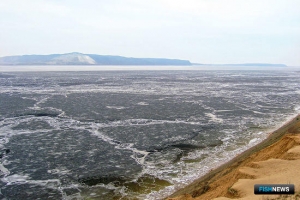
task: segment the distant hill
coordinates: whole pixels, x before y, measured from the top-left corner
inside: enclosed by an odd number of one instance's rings
[[[135,58],[118,56],[114,56],[91,54],[84,54],[75,52],[73,53],[60,54],[42,55],[30,55],[12,56],[0,57],[0,65],[193,65],[187,60],[172,59],[160,58]]]

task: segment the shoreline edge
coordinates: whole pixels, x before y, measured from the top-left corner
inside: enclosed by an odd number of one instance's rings
[[[219,185],[218,181],[223,178],[227,178],[231,175],[235,175],[239,174],[239,168],[247,165],[251,165],[255,159],[251,158],[257,154],[261,151],[265,150],[281,140],[287,133],[293,132],[288,130],[292,130],[296,131],[296,134],[299,133],[300,125],[300,112],[293,117],[285,123],[278,128],[271,132],[268,137],[261,142],[236,156],[231,160],[212,170],[203,176],[199,178],[190,184],[176,191],[165,199],[170,200],[178,200],[203,199],[211,199],[219,197],[228,197],[237,198],[238,194],[233,194],[229,191],[230,187],[224,186],[218,188],[214,195],[207,195],[207,193],[212,193],[214,189],[215,185]],[[241,176],[242,177],[233,177],[233,183],[229,183],[232,185],[237,182],[241,178],[246,178]],[[287,152],[291,147],[289,149],[285,149],[282,153]],[[260,159],[265,161],[268,157],[267,155],[266,159]],[[231,192],[233,193],[238,193],[237,192]]]

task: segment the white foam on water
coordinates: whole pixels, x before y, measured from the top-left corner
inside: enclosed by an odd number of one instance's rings
[[[51,170],[47,170],[47,173],[56,174],[64,175],[69,173],[71,171],[63,167],[60,168],[52,169]]]
[[[226,137],[220,140],[224,142],[229,140],[233,138],[230,137]]]
[[[150,104],[146,102],[140,102],[138,103],[137,104],[137,105],[141,105],[146,106]]]
[[[295,111],[300,111],[300,105],[296,106],[294,108]]]
[[[223,121],[223,119],[222,118],[218,118],[215,114],[211,113],[205,113],[205,115],[211,118],[210,120],[218,123],[222,123]]]
[[[50,97],[51,96],[47,96],[47,97],[42,98],[35,103],[34,106],[35,108],[39,108],[40,110],[41,107],[39,105],[46,102]]]
[[[6,183],[6,185],[26,184],[38,185],[41,186],[59,191],[62,195],[64,197],[66,197],[66,194],[62,190],[71,186],[63,187],[61,185],[61,181],[58,179],[37,180],[32,180],[28,175],[24,175],[14,174],[12,175],[6,176],[1,179],[2,182]],[[80,186],[78,185],[75,187],[77,188]]]
[[[128,107],[120,106],[105,106],[110,109],[115,109],[120,110],[125,109]]]
[[[0,179],[4,182],[5,182],[10,185],[10,184],[17,183],[24,183],[28,182],[29,176],[25,175],[24,175],[12,174],[14,175],[6,176],[3,178]]]
[[[102,128],[104,127],[108,127],[127,126],[144,126],[160,124],[166,124],[164,123],[171,124],[178,124],[182,123],[183,124],[200,125],[202,124],[201,122],[197,122],[184,120],[178,120],[180,119],[172,120],[163,120],[145,119],[130,119],[126,120],[123,120],[115,121],[107,123],[97,123],[97,126]]]
[[[0,163],[0,169],[1,173],[0,174],[3,175],[4,175],[4,177],[9,175],[10,173],[10,171],[6,168],[5,168],[3,164]]]
[[[140,164],[140,165],[144,165],[146,156],[150,153],[146,151],[137,150],[136,148],[133,148],[131,149],[134,153],[133,157],[132,155],[131,157],[136,160],[136,162]],[[138,154],[144,155],[142,157],[138,157],[137,153]]]
[[[251,139],[249,142],[249,144],[255,143],[260,139],[257,138],[253,138],[255,139]]]
[[[130,157],[134,159],[137,163],[143,166],[145,161],[146,156],[150,153],[146,151],[139,150],[133,147],[135,145],[132,143],[121,143],[98,131],[97,124],[93,124],[93,128],[92,133],[104,141],[108,142],[110,144],[115,146],[115,148],[120,149],[124,149],[132,151],[133,153]],[[138,155],[142,155],[142,157],[140,156]]]
[[[216,110],[216,112],[227,112],[232,111],[234,110]]]
[[[254,111],[251,112],[258,114],[263,114],[264,116],[265,113],[257,111],[252,110]]]

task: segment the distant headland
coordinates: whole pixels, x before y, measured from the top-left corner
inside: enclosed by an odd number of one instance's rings
[[[174,66],[225,66],[236,66],[247,67],[251,66],[256,67],[288,67],[284,64],[257,63],[230,64],[206,64],[192,63],[188,60],[175,59],[161,58],[138,58],[118,56],[107,55],[87,54],[74,52],[72,53],[61,54],[39,55],[24,55],[10,56],[0,57],[0,65],[128,65],[161,66],[167,66],[165,65]]]
[[[59,54],[41,55],[30,55],[12,56],[0,57],[0,65],[178,65],[182,66],[187,65],[192,65],[190,61],[186,60],[175,59],[157,58],[137,58],[118,56],[103,55],[91,54],[86,54],[74,52],[74,53]]]

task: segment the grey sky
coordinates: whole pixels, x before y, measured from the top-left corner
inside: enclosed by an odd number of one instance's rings
[[[150,1],[142,0],[86,0],[82,1],[74,0],[0,0],[0,56],[30,54],[43,54],[77,52],[110,55],[119,55],[133,57],[158,57],[187,59],[192,62],[205,63],[239,63],[256,62],[279,63],[300,66],[300,0],[154,0]]]

